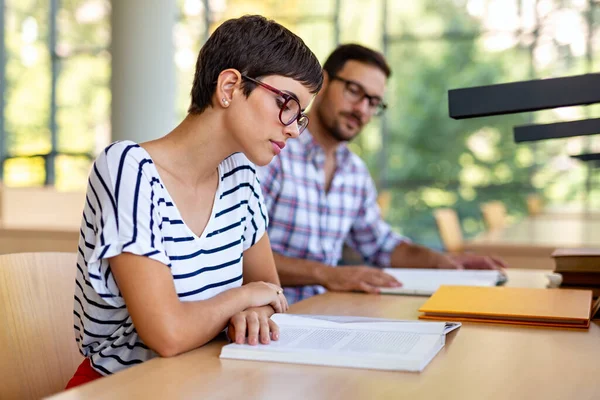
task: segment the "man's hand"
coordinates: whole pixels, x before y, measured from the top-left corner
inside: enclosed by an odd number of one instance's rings
[[[323,285],[330,291],[361,291],[369,293],[380,293],[379,287],[399,287],[403,285],[394,278],[394,277],[377,268],[364,266],[357,266],[353,267],[328,267],[324,272],[324,281]]]
[[[255,307],[247,309],[233,316],[230,320],[228,326],[227,334],[230,340],[238,344],[242,344],[246,342],[251,345],[257,345],[259,340],[263,344],[267,344],[272,340],[279,340],[279,326],[269,318],[275,313],[271,306],[263,306],[261,307]]]
[[[508,267],[505,262],[499,258],[491,256],[484,256],[472,254],[461,254],[459,255],[444,255],[437,266],[438,268],[449,269],[487,269],[504,271],[502,270]]]

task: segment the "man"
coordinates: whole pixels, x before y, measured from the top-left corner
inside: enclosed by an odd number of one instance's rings
[[[402,284],[379,269],[366,266],[353,266],[334,268],[339,261],[344,243],[358,251],[369,265],[381,267],[498,269],[505,266],[501,261],[493,258],[471,255],[446,255],[412,243],[407,239],[393,232],[390,226],[382,220],[376,201],[377,195],[374,183],[363,161],[348,149],[347,143],[355,137],[374,115],[378,115],[386,109],[383,97],[387,79],[391,72],[382,54],[356,44],[338,46],[324,64],[324,83],[308,114],[310,126],[297,140],[290,141],[277,158],[259,171],[270,221],[269,234],[278,272],[288,301],[292,303],[327,290],[377,293],[379,287],[394,287]]]

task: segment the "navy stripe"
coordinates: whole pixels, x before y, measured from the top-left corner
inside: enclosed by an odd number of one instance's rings
[[[94,245],[90,243],[85,240],[85,235],[81,229],[80,230],[80,234],[82,239],[83,239],[85,247],[90,248],[88,249],[94,250],[95,248],[95,246]]]
[[[109,305],[104,305],[96,302],[92,300],[87,297],[83,288],[80,283],[76,280],[76,284],[80,289],[86,302],[91,305],[98,308],[109,310],[116,310],[123,309],[126,307],[125,305],[117,307],[116,307]]]
[[[151,202],[150,211],[150,223],[149,227],[151,234],[151,248],[154,248],[154,244],[155,236],[153,228],[154,221],[153,216],[154,209],[154,205],[153,201],[155,193],[153,189],[151,189],[151,193],[150,204]]]
[[[265,221],[265,226],[268,225],[267,221],[267,217],[263,210],[262,204],[263,203],[259,201],[258,203],[258,207],[260,212],[262,216],[264,221]],[[259,182],[258,180],[257,178],[257,182]],[[259,184],[260,186],[260,183]],[[257,197],[258,199],[258,196]]]
[[[85,284],[95,292],[95,290],[91,283],[87,280],[85,280]]]
[[[100,174],[97,168],[96,163],[94,163],[93,166],[94,171],[103,187],[110,201],[113,208],[114,214],[115,215],[117,230],[119,227],[118,213],[116,203],[109,188],[108,187]]]
[[[115,359],[116,361],[125,366],[129,366],[138,364],[142,363],[142,360],[136,359],[126,361],[122,359],[116,355],[112,354],[103,354],[101,350],[98,354],[103,357],[107,357]]]
[[[237,245],[241,243],[241,239],[237,240],[222,246],[216,248],[205,250],[201,249],[193,253],[187,255],[175,256],[169,256],[171,261],[179,260],[183,260],[197,257],[198,255],[205,254],[211,254],[219,252],[228,249]]]
[[[223,233],[229,230],[241,225],[246,219],[246,217],[244,217],[239,221],[237,222],[225,227],[212,232],[207,235],[207,238],[211,237],[218,234]]]
[[[91,204],[91,203],[88,196],[87,195],[86,193],[86,201],[91,210],[94,215],[95,216],[96,216],[96,212],[92,205]]]
[[[75,315],[79,319],[81,327],[82,326],[84,326],[83,321],[80,315],[77,311],[73,310],[73,315]]]
[[[82,268],[79,264],[80,263],[76,263],[76,265],[82,276],[83,277],[85,276],[84,272]],[[82,290],[83,292],[83,289]]]
[[[95,233],[97,232],[95,227],[91,224],[88,221],[85,215],[85,213],[82,214],[86,227],[90,229]]]
[[[253,168],[249,165],[245,165],[234,168],[233,170],[232,170],[226,173],[221,177],[221,181],[222,181],[226,178],[233,175],[238,172],[242,170],[249,170],[256,174],[256,172],[254,168]]]
[[[241,207],[243,205],[247,205],[248,203],[248,201],[246,200],[242,200],[241,202],[235,205],[217,213],[216,215],[215,213],[215,218],[219,217]]]
[[[111,275],[111,269],[110,264],[106,263],[108,264],[105,271],[104,276],[104,281],[105,287],[108,292],[110,292],[110,290],[108,286],[109,278]],[[99,267],[100,269],[102,264],[102,263],[100,260]]]
[[[91,180],[89,180],[89,186],[93,193],[96,199],[100,212],[100,237],[101,245],[105,245],[104,236],[104,229],[103,210],[102,205],[100,201],[100,199],[94,187],[91,182]]]
[[[99,256],[99,260],[101,260],[105,257],[104,256],[110,247],[110,245],[106,245],[104,249],[101,252]]]
[[[179,225],[184,224],[184,222],[183,220],[175,219],[172,220],[167,217],[163,217],[162,220],[162,222],[166,222],[171,224],[172,225]]]
[[[171,207],[175,205],[171,202],[167,202],[165,198],[161,198],[157,201],[157,205],[160,205],[161,203],[165,203],[166,206]]]
[[[159,250],[156,250],[149,252],[142,255],[143,256],[147,257],[151,257],[152,256],[160,253],[160,251]]]
[[[87,262],[85,260],[85,256],[83,252],[83,251],[79,245],[78,246],[78,251],[79,253],[82,257],[85,263],[85,264],[87,268]]]
[[[114,341],[113,342],[119,338],[124,338],[131,335],[134,331],[124,333],[123,335],[119,336],[111,336],[107,338],[106,335],[99,335],[95,333],[88,331],[84,328],[83,331],[85,335],[91,337],[96,338],[103,339],[103,342],[109,341],[108,342]],[[131,325],[130,323],[129,324],[125,324],[122,326]],[[97,352],[91,351],[92,353],[96,353]]]
[[[178,242],[193,241],[195,238],[193,236],[183,237],[170,237],[168,236],[163,238],[165,242],[166,241]]]
[[[122,152],[119,164],[116,182],[115,189],[115,197],[116,203],[118,206],[119,194],[120,186],[122,175],[125,160],[128,153],[132,148],[137,148],[140,146],[136,144],[133,145],[130,145],[126,147],[124,151]]]
[[[235,186],[235,187],[224,192],[220,195],[220,199],[222,199],[227,196],[233,193],[242,188],[248,187],[249,188],[254,192],[254,191],[251,184],[247,182],[245,182]]]
[[[229,266],[234,265],[240,262],[243,256],[243,252],[238,258],[228,262],[213,266],[207,267],[202,268],[196,271],[184,274],[174,274],[173,277],[175,279],[183,279],[188,278],[199,275],[204,272],[217,270],[222,269]]]
[[[130,242],[129,242],[123,246],[123,250],[129,246],[135,243],[137,239],[137,233],[138,229],[137,224],[137,216],[139,196],[142,174],[142,170],[144,165],[148,163],[150,164],[154,163],[149,159],[144,159],[139,163],[138,170],[138,174],[137,178],[134,198],[133,203],[133,236]]]
[[[228,280],[211,284],[205,286],[200,288],[193,291],[185,292],[177,295],[181,298],[197,294],[212,288],[228,285],[229,284],[237,281],[243,278],[243,274],[240,274],[239,276]]]
[[[80,332],[80,340],[83,346],[84,347],[85,347],[88,352],[93,354],[94,353],[92,349],[94,347],[99,346],[102,344],[98,341],[93,341],[88,343],[84,343],[83,336]]]
[[[82,309],[84,316],[94,323],[106,325],[120,325],[127,321],[128,317],[124,319],[120,320],[99,320],[93,317],[86,313],[83,305],[80,299],[75,295],[74,298],[80,305]]]
[[[106,375],[112,375],[112,372],[103,367],[98,364],[94,363],[93,359],[92,358],[88,358],[90,359],[90,362],[93,368],[102,372]]]
[[[121,141],[116,141],[114,142],[108,146],[105,150],[105,154],[107,155],[109,150],[116,144],[120,142]]]
[[[140,347],[147,350],[150,350],[150,348],[143,343],[141,342],[136,342],[132,345],[126,342],[127,343],[124,343],[119,345],[115,345],[114,343],[109,347],[116,349],[123,347],[127,347],[130,350],[132,350],[137,347]]]
[[[101,276],[97,275],[94,274],[88,271],[88,276],[89,274],[90,278],[98,280],[101,280]]]

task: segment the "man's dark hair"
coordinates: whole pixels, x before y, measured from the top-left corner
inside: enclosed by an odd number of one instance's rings
[[[274,21],[258,15],[250,15],[228,20],[218,27],[200,50],[196,65],[195,75],[191,92],[191,104],[187,112],[195,114],[202,113],[207,107],[212,106],[212,100],[219,74],[225,69],[233,68],[250,77],[254,78],[272,75],[279,75],[291,78],[302,83],[314,94],[321,89],[323,79],[321,66],[317,58],[300,37]],[[251,82],[242,81],[244,93],[247,97],[255,87]]]
[[[329,77],[336,76],[339,71],[343,68],[347,61],[351,61],[352,60],[373,65],[373,66],[377,67],[389,78],[391,74],[391,70],[384,56],[379,52],[357,44],[344,44],[337,47],[330,55],[324,64],[323,69],[328,73]]]

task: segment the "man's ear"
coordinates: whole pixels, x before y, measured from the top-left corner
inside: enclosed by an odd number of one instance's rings
[[[224,107],[228,107],[233,100],[235,90],[239,89],[241,84],[242,79],[241,75],[239,71],[233,68],[224,70],[220,73],[218,78],[216,87],[215,92],[216,99],[220,106]]]
[[[329,83],[330,82],[330,78],[328,72],[324,70],[323,71],[323,80],[322,89],[326,87]]]

